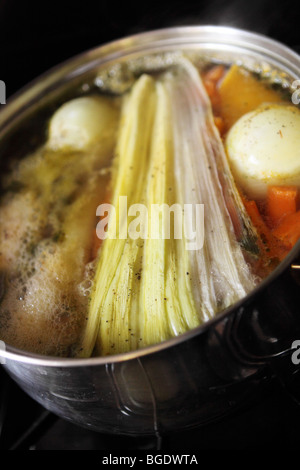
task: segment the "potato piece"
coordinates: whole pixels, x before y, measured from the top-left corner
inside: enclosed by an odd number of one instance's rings
[[[221,82],[219,90],[220,96],[220,113],[224,120],[225,124],[227,130],[243,115],[253,110],[263,103],[283,103],[285,102],[276,91],[269,88],[261,81],[255,78],[251,73],[236,65],[233,65],[225,76],[223,81]]]

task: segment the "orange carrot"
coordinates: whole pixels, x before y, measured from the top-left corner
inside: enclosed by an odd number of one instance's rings
[[[205,88],[211,103],[213,111],[215,124],[221,136],[223,136],[225,129],[225,124],[223,119],[220,115],[219,108],[220,110],[220,102],[219,83],[224,76],[226,71],[225,67],[222,65],[216,65],[211,68],[203,73],[202,76],[203,84]]]
[[[214,121],[215,125],[219,131],[220,135],[222,136],[224,134],[225,128],[225,124],[223,118],[219,116],[214,116]]]
[[[216,65],[204,73],[202,77],[204,86],[209,97],[211,102],[214,113],[218,112],[218,109],[220,105],[220,97],[218,89],[218,84],[224,75],[225,74],[225,70],[224,66],[220,65]]]
[[[216,83],[211,80],[205,78],[203,81],[204,86],[208,95],[210,99],[213,110],[216,111],[218,108],[220,104],[220,99]]]
[[[295,213],[297,209],[297,205],[298,189],[292,186],[269,186],[267,193],[267,216],[270,222],[273,227],[277,226],[285,216]]]
[[[272,233],[285,244],[287,245],[289,244],[292,248],[300,238],[300,211],[295,212],[284,217],[280,224],[274,229]]]
[[[222,65],[216,65],[214,66],[204,73],[204,78],[211,81],[216,82],[220,81],[223,77],[225,73],[226,68]]]
[[[283,259],[291,248],[290,242],[277,238],[267,225],[259,211],[257,204],[254,200],[244,200],[244,204],[247,211],[261,238],[263,244],[262,247],[268,257],[275,258]]]

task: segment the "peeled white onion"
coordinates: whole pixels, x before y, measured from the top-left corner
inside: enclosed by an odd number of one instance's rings
[[[63,104],[54,114],[50,122],[49,127],[48,147],[55,150],[86,150],[92,145],[103,142],[106,146],[112,143],[115,138],[115,133],[118,120],[118,110],[113,104],[104,97],[96,96],[86,96],[77,98]]]
[[[257,199],[262,198],[266,195],[267,185],[295,185],[300,187],[300,110],[294,106],[270,104],[259,107],[255,110],[241,117],[231,128],[226,139],[226,149],[233,173],[239,184],[248,196]]]

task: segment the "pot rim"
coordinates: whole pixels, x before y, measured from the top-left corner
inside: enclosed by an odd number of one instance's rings
[[[176,50],[180,47],[205,45],[209,49],[212,45],[217,46],[221,49],[231,48],[244,49],[269,58],[280,64],[280,69],[287,67],[291,75],[300,78],[300,55],[284,44],[274,39],[259,33],[229,26],[207,25],[189,25],[151,30],[139,33],[105,43],[78,54],[52,67],[37,77],[7,99],[7,103],[0,111],[0,132],[8,126],[16,113],[21,113],[27,107],[30,100],[36,102],[39,98],[53,89],[98,65],[103,65],[131,55],[146,52]]]
[[[46,93],[77,76],[93,68],[98,64],[102,65],[122,58],[125,54],[130,56],[141,52],[153,52],[154,47],[159,51],[194,45],[199,46],[210,41],[215,47],[224,44],[229,47],[242,47],[280,62],[281,69],[287,67],[290,73],[296,78],[300,76],[300,56],[287,46],[264,35],[250,31],[228,26],[206,25],[195,25],[191,26],[179,26],[142,32],[109,42],[76,55],[51,68],[45,73],[40,75],[9,98],[6,105],[0,112],[0,137],[18,114],[22,113]],[[178,336],[160,343],[129,352],[106,356],[101,356],[86,358],[71,358],[47,356],[24,351],[5,344],[4,349],[0,347],[0,364],[5,364],[6,359],[39,366],[58,367],[99,366],[136,359],[163,351],[176,346],[200,335],[211,327],[230,315],[232,311],[241,308],[281,275],[285,270],[290,269],[293,262],[300,254],[300,239],[292,250],[270,275],[266,278],[252,291],[246,296],[203,324]]]

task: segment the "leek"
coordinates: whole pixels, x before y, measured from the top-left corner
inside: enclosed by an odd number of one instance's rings
[[[82,341],[80,355],[84,357],[94,354],[106,355],[128,351],[160,342],[196,327],[250,292],[257,281],[244,257],[244,246],[252,246],[255,254],[257,235],[245,211],[230,171],[219,134],[215,127],[210,103],[197,70],[189,60],[181,59],[177,66],[155,77],[143,74],[124,98],[113,171],[112,189],[115,227],[108,226],[107,236],[100,250],[91,297],[87,322]],[[135,204],[144,204],[147,209],[147,220],[141,224],[141,237],[128,236],[129,215],[123,211],[120,202],[123,196],[127,196],[127,208]],[[186,249],[191,237],[186,228],[195,225],[195,208],[200,204],[204,206],[204,225],[196,224],[194,234],[199,240],[204,229],[204,245],[194,249]],[[171,223],[170,210],[178,208],[182,211],[186,204],[193,210],[184,212]],[[232,210],[228,209],[228,200],[233,203],[237,224],[233,225]],[[153,207],[159,208],[158,217],[152,212]],[[177,231],[183,236],[176,237]]]
[[[135,323],[133,302],[135,295],[133,291],[133,282],[137,277],[134,272],[141,249],[137,241],[124,237],[123,232],[127,224],[127,215],[120,209],[120,197],[126,196],[128,205],[142,202],[145,189],[144,184],[144,176],[148,168],[149,150],[153,118],[155,107],[155,87],[153,79],[144,74],[135,84],[129,96],[126,96],[121,114],[120,128],[116,151],[116,161],[114,166],[113,185],[114,192],[112,204],[116,211],[117,231],[115,235],[109,232],[115,228],[112,224],[108,229],[107,237],[100,252],[89,309],[89,314],[81,346],[80,356],[90,356],[96,343],[100,354],[107,354],[111,351],[122,352],[130,349],[132,337],[136,341],[138,333],[133,337],[130,330],[130,322]]]
[[[184,200],[195,204],[200,202],[204,204],[206,217],[204,222],[205,232],[203,249],[190,252],[192,268],[193,292],[197,308],[201,310],[206,320],[213,317],[217,312],[226,308],[243,297],[255,287],[257,280],[252,274],[249,266],[245,259],[242,247],[243,243],[237,240],[232,221],[225,200],[224,191],[228,190],[234,199],[236,211],[243,222],[242,229],[247,232],[242,235],[247,238],[256,237],[255,232],[242,204],[238,191],[233,182],[219,134],[215,127],[210,103],[197,69],[188,61],[182,58],[181,65],[177,66],[176,73],[167,73],[166,84],[170,94],[172,105],[174,145],[174,165],[178,187],[182,189],[184,196]],[[227,187],[221,186],[221,177],[226,183]]]
[[[143,274],[141,286],[142,295],[140,306],[141,320],[143,320],[142,331],[142,344],[147,345],[159,342],[199,325],[199,315],[196,311],[191,293],[191,286],[186,274],[189,272],[190,266],[184,238],[175,239],[171,222],[170,212],[161,208],[159,226],[145,242],[144,253]],[[157,95],[157,107],[153,129],[152,144],[150,156],[150,166],[148,175],[147,201],[149,209],[155,205],[160,206],[165,203],[169,209],[178,203],[177,194],[174,178],[173,137],[171,124],[172,120],[171,107],[168,94],[163,83],[158,81],[156,85]],[[150,210],[149,227],[153,226]],[[165,232],[170,227],[170,233]]]

